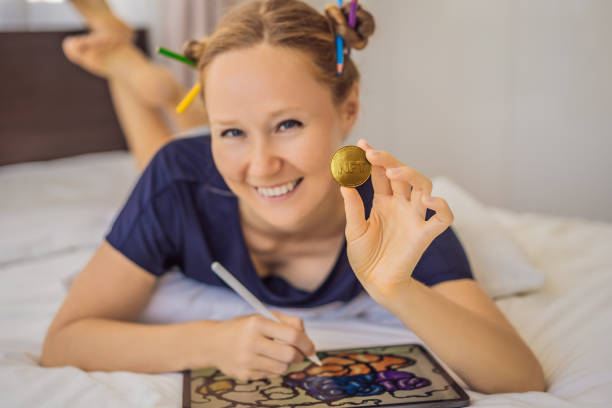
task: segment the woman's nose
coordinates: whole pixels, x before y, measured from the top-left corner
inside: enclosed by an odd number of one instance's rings
[[[249,172],[252,177],[256,177],[263,178],[274,174],[280,170],[282,162],[281,158],[276,155],[274,148],[271,144],[263,141],[253,142],[251,148],[250,155]]]

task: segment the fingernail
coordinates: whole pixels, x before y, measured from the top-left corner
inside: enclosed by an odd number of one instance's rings
[[[387,169],[387,175],[390,176],[398,174],[400,171],[400,169],[398,168],[391,168]]]
[[[429,202],[433,202],[434,200],[431,196],[427,195],[424,195],[423,198],[424,201]]]

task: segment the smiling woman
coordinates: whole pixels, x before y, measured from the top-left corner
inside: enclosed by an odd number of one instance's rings
[[[350,132],[359,114],[359,74],[349,54],[345,54],[343,75],[336,75],[335,34],[343,34],[345,47],[365,46],[374,26],[372,15],[359,7],[354,31],[348,26],[349,4],[340,10],[331,4],[323,15],[299,0],[263,0],[246,2],[230,12],[208,39],[189,43],[185,54],[197,61],[211,134],[169,143],[158,152],[144,172],[100,248],[76,280],[48,332],[41,359],[44,365],[76,365],[85,369],[157,372],[212,366],[242,380],[286,374],[289,364],[315,352],[301,319],[279,313],[280,323],[254,315],[223,321],[204,320],[171,325],[148,326],[132,322],[151,298],[157,278],[176,265],[191,279],[214,285],[223,284],[206,266],[217,260],[262,301],[270,305],[305,308],[353,299],[364,291],[404,322],[474,389],[485,392],[540,390],[545,387],[540,365],[518,334],[474,280],[465,253],[451,227],[454,216],[443,198],[431,197],[432,181],[386,152],[376,150],[362,139],[359,143],[372,167],[372,179],[358,188],[337,187],[328,170],[331,157]],[[507,367],[503,372],[490,372],[493,365]],[[454,333],[454,342],[447,342],[448,333]]]
[[[212,139],[212,151],[217,168],[230,189],[240,198],[245,212],[243,220],[254,228],[276,231],[280,234],[292,234],[310,225],[316,225],[319,236],[336,236],[343,231],[344,215],[341,195],[329,173],[329,160],[352,126],[357,116],[358,102],[357,84],[348,100],[340,107],[335,107],[328,87],[316,80],[306,56],[298,52],[267,44],[261,44],[250,48],[221,54],[206,68],[204,82],[208,84],[205,89]],[[219,126],[217,117],[225,119],[232,117],[233,127]]]

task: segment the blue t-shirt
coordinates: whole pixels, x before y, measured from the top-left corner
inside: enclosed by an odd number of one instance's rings
[[[336,301],[349,301],[363,291],[348,262],[345,242],[330,273],[321,286],[312,292],[296,288],[280,277],[259,277],[250,259],[240,224],[237,198],[229,189],[216,168],[212,158],[210,135],[172,141],[160,149],[141,176],[124,207],[119,214],[106,238],[112,246],[133,262],[156,276],[160,276],[170,268],[178,266],[183,274],[198,281],[214,285],[225,285],[210,269],[211,262],[215,260],[221,263],[259,299],[268,304],[287,307],[313,307]],[[463,249],[454,232],[450,227],[433,241],[424,253],[413,273],[414,278],[429,286],[445,281],[472,277],[470,267]],[[363,200],[367,216],[370,211],[373,195],[372,185],[369,180],[357,189]],[[426,219],[433,215],[434,211],[428,210]]]

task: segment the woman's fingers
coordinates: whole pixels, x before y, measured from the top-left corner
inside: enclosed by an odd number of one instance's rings
[[[303,321],[301,318],[294,316],[275,311],[271,312],[283,323],[293,327],[299,330],[304,330],[304,326]]]
[[[422,195],[421,200],[424,206],[435,211],[435,214],[430,219],[426,221],[425,226],[426,234],[432,239],[439,235],[451,225],[454,219],[454,216],[450,208],[445,200],[439,197],[433,197]]]
[[[289,363],[282,362],[267,356],[256,355],[253,356],[252,367],[257,367],[257,371],[260,371],[266,373],[271,373],[277,376],[286,373],[290,365]]]
[[[365,211],[362,199],[358,191],[354,188],[343,187],[339,187],[344,200],[346,219],[346,226],[345,233],[348,242],[352,241],[362,236],[367,231],[368,225],[365,219]]]
[[[257,342],[255,346],[255,351],[256,353],[279,361],[287,364],[303,362],[305,357],[298,349],[287,344],[280,343],[270,339],[262,337]]]
[[[358,146],[363,149],[366,153],[366,157],[372,165],[371,174],[372,183],[374,191],[374,194],[390,195],[394,193],[393,192],[389,180],[385,175],[385,169],[372,163],[369,156],[370,152],[375,151],[365,140],[361,139],[358,142]]]
[[[420,219],[425,220],[426,214],[427,209],[423,202],[423,198],[426,194],[421,190],[415,188],[411,193],[411,203],[414,210],[418,214]]]
[[[401,181],[410,185],[419,190],[423,191],[427,195],[431,194],[433,187],[431,180],[414,169],[400,163],[400,166],[388,168],[386,174],[389,179],[393,181]],[[386,157],[381,159],[383,160],[391,162],[393,161]]]
[[[405,196],[410,200],[412,187],[419,189],[428,195],[432,193],[432,181],[417,171],[407,166],[388,152],[373,149],[365,140],[361,139],[357,144],[366,151],[366,156],[372,167],[372,181],[375,193],[382,194],[399,194]]]
[[[412,187],[411,183],[407,180],[402,178],[393,177],[393,173],[401,169],[401,167],[392,168],[386,169],[385,174],[390,181],[391,186],[394,194],[398,194],[406,197],[409,201],[412,200]]]
[[[245,381],[253,380],[257,380],[267,378],[271,378],[278,377],[278,375],[270,372],[267,372],[259,370],[249,370],[242,378],[238,376],[238,379]]]
[[[298,349],[303,354],[306,356],[312,355],[316,351],[313,342],[309,339],[304,330],[301,330],[285,324],[266,319],[265,324],[262,325],[261,329],[261,333],[268,338],[282,341],[283,342]]]

